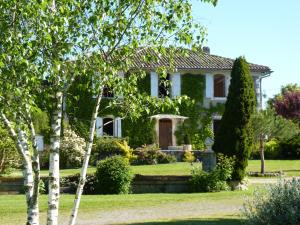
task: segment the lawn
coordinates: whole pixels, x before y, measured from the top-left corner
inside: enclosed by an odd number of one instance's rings
[[[150,165],[136,166],[132,166],[133,174],[151,175],[189,175],[193,167],[189,163],[179,162],[178,163],[166,164]],[[285,172],[287,176],[300,176],[300,160],[266,160],[266,171],[281,171]],[[260,171],[260,160],[250,160],[248,165],[247,171]],[[75,174],[80,172],[80,169],[62,169],[61,172],[61,176],[66,176]],[[22,175],[21,171],[16,171],[8,176],[14,177],[18,177]],[[48,176],[48,170],[42,170],[41,173],[42,176]],[[93,167],[88,168],[88,173],[92,173],[95,172],[95,168]],[[194,166],[201,166],[201,164],[195,163]]]
[[[167,225],[186,224],[214,224],[219,225],[240,224],[239,211],[245,196],[250,196],[253,192],[252,186],[249,191],[239,192],[199,193],[187,194],[148,194],[126,195],[84,195],[81,202],[79,218],[79,224],[154,224],[163,224]],[[24,224],[25,214],[25,197],[22,195],[0,195],[0,216],[1,220],[0,224],[12,225],[19,224]],[[70,195],[62,195],[60,202],[60,210],[61,220],[60,225],[66,222],[72,206],[74,196]],[[47,196],[42,195],[40,199],[40,204],[42,223],[44,224],[46,209]]]

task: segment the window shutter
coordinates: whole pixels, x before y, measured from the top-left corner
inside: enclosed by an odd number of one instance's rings
[[[152,72],[150,73],[151,81],[151,96],[156,97],[158,97],[158,76],[156,72]]]
[[[213,88],[214,84],[213,79],[213,75],[211,74],[206,74],[206,89],[205,87],[206,91],[205,89],[206,94],[206,98],[213,98]]]
[[[99,137],[103,136],[103,118],[99,117],[97,117],[96,122],[96,136]]]
[[[181,95],[181,77],[180,73],[173,73],[171,76],[171,97],[174,98]]]
[[[121,123],[121,119],[120,117],[116,117],[114,123],[115,127],[114,125],[114,136],[118,137],[122,137],[122,132]]]

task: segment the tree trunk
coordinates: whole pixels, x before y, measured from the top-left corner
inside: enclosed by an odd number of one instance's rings
[[[29,208],[30,208],[30,212],[31,218],[32,219],[31,224],[36,225],[40,224],[39,223],[39,209],[38,200],[39,194],[40,174],[40,167],[39,156],[39,152],[37,148],[36,137],[35,129],[33,124],[29,110],[27,110],[28,118],[28,123],[30,128],[31,134],[33,151],[32,164],[34,175],[34,184],[33,193]]]
[[[24,185],[26,197],[27,209],[27,223],[25,224],[31,224],[32,219],[30,209],[30,203],[32,198],[33,192],[33,180],[32,165],[31,160],[30,153],[28,150],[28,146],[25,139],[23,131],[20,129],[18,129],[18,135],[17,133],[14,129],[11,123],[7,118],[4,113],[1,113],[1,117],[3,121],[5,126],[9,132],[16,145],[16,147],[18,151],[22,158],[23,169],[22,171],[24,179]]]
[[[261,174],[264,174],[265,172],[265,166],[264,151],[264,140],[262,134],[260,137],[260,150],[261,166]]]
[[[57,225],[58,223],[59,194],[60,189],[59,178],[59,154],[60,142],[61,128],[62,112],[62,108],[63,92],[59,91],[55,93],[56,105],[53,110],[51,124],[51,134],[50,141],[51,143],[49,161],[49,190],[48,201],[47,224],[49,225]]]
[[[81,197],[86,180],[87,169],[88,167],[91,152],[94,138],[95,134],[95,130],[96,120],[98,113],[102,96],[102,92],[101,90],[97,97],[92,116],[90,125],[90,129],[88,142],[86,146],[86,149],[82,168],[81,169],[80,179],[79,182],[76,193],[73,207],[69,222],[69,225],[74,225],[76,221],[77,216]]]

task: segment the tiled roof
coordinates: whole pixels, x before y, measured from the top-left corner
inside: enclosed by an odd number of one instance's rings
[[[174,67],[178,70],[231,70],[234,62],[234,59],[227,58],[202,52],[203,51],[195,52],[188,49],[185,55],[181,53],[175,53],[174,60]],[[139,51],[134,58],[133,63],[133,68],[154,69],[160,67],[168,67],[169,65],[168,56],[160,56],[151,49],[144,49]],[[253,72],[269,73],[272,70],[267,66],[259,65],[257,64],[249,63],[250,69]],[[149,62],[145,62],[144,57],[146,55],[152,55],[154,54],[157,59]]]

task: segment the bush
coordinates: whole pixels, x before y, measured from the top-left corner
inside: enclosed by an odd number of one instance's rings
[[[142,147],[135,150],[137,151],[134,152],[135,156],[135,159],[133,160],[133,164],[138,165],[151,165],[158,164],[171,163],[176,162],[176,158],[174,156],[170,155],[167,154],[163,152],[155,145],[146,145]]]
[[[126,139],[122,138],[104,137],[100,137],[102,138],[97,138],[93,147],[91,158],[91,164],[96,165],[98,160],[101,160],[111,156],[118,155],[124,156],[130,158],[130,155],[132,155],[132,151],[128,145]]]
[[[71,193],[76,193],[80,177],[80,174],[76,174],[74,175],[65,177],[61,177],[60,182],[60,186],[68,189],[64,192]],[[87,174],[86,179],[85,186],[84,184],[83,194],[100,194],[98,193],[96,188],[97,182],[96,176],[93,174]]]
[[[283,141],[279,144],[280,152],[279,154],[281,159],[300,159],[300,134],[297,135],[290,139]]]
[[[218,158],[218,162],[216,168],[212,171],[208,173],[199,168],[194,168],[192,171],[192,177],[189,181],[189,184],[192,192],[213,192],[225,190],[229,190],[229,186],[228,186],[227,182],[231,177],[233,171],[234,159],[232,158],[227,157],[219,153]]]
[[[69,129],[65,129],[64,131],[64,135],[61,142],[60,151],[60,167],[63,168],[72,168],[81,166],[85,152],[85,148],[86,144],[84,139],[80,137],[73,131]]]
[[[121,156],[113,156],[105,159],[101,161],[97,164],[97,169],[95,174],[97,181],[97,187],[100,193],[105,194],[124,194],[129,193],[131,182],[133,178],[128,161]]]
[[[243,214],[245,215],[248,220],[246,220],[246,224],[251,225],[300,225],[300,179],[294,179],[289,181],[281,181],[277,184],[268,187],[267,190],[263,189],[257,190],[254,192],[254,196],[244,204]]]
[[[185,162],[190,162],[191,163],[195,161],[195,157],[193,152],[189,151],[185,151],[184,153],[183,160]]]
[[[264,148],[265,146],[264,153],[265,159],[278,159],[279,157],[279,144],[278,140],[274,139],[269,140],[271,141],[266,142]]]
[[[20,156],[19,156],[14,142],[10,137],[7,131],[0,125],[0,175],[9,173],[14,168],[16,168],[20,166]]]

